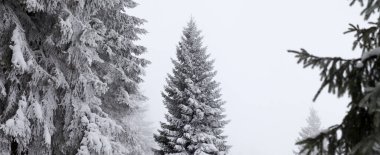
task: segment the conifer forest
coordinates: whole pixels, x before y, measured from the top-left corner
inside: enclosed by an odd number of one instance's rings
[[[259,1],[245,0],[230,1],[226,0],[0,0],[0,155],[380,155],[380,0],[322,0],[318,1],[288,0]]]

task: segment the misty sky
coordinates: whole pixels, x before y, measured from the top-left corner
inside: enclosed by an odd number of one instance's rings
[[[334,1],[328,0],[313,1],[309,0],[273,0],[269,1],[255,0],[137,0],[140,5],[136,8],[126,12],[149,21],[142,27],[150,31],[138,43],[147,47],[149,52],[143,56],[153,62],[148,67],[142,90],[149,99],[148,118],[154,123],[153,127],[157,129],[159,125],[159,121],[163,121],[166,110],[162,102],[161,92],[165,84],[165,79],[172,69],[171,58],[175,58],[176,47],[181,37],[183,28],[192,16],[194,17],[204,37],[204,45],[208,46],[208,51],[215,60],[215,68],[218,72],[216,78],[221,84],[223,99],[227,102],[225,106],[227,117],[232,122],[225,127],[225,134],[229,136],[228,143],[233,146],[230,155],[292,155],[295,140],[298,136],[301,127],[305,126],[309,107],[312,106],[317,110],[322,122],[322,126],[326,127],[340,122],[345,113],[348,100],[344,98],[339,99],[324,92],[316,102],[312,104],[312,99],[320,84],[318,70],[303,69],[296,61],[292,54],[287,53],[286,50],[304,48],[314,54],[322,56],[342,56],[347,58],[360,56],[360,52],[352,52],[353,35],[342,35],[348,27],[348,23],[364,23],[360,15],[359,7],[349,7],[349,1],[345,0]]]

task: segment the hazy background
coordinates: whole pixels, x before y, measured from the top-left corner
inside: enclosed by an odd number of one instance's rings
[[[143,56],[153,62],[147,69],[147,74],[142,88],[145,94],[150,98],[148,102],[149,106],[148,117],[153,123],[155,129],[159,129],[159,121],[163,121],[166,110],[162,102],[161,92],[165,84],[165,79],[172,69],[171,58],[175,58],[176,47],[182,34],[182,30],[189,20],[191,16],[195,18],[199,28],[203,31],[204,45],[208,46],[208,51],[216,61],[214,65],[218,73],[215,79],[221,83],[223,99],[227,101],[225,106],[228,117],[232,122],[225,127],[225,134],[229,136],[228,143],[233,146],[230,155],[291,155],[294,148],[294,143],[301,128],[306,125],[306,118],[309,112],[309,107],[313,106],[319,113],[324,128],[340,122],[345,113],[348,100],[344,98],[339,99],[324,92],[316,102],[312,104],[312,99],[320,84],[318,70],[303,69],[301,65],[296,65],[296,59],[285,50],[304,48],[314,54],[322,56],[342,56],[347,58],[360,56],[360,52],[351,52],[353,38],[352,35],[342,35],[348,27],[348,23],[358,24],[363,23],[359,7],[349,7],[349,1],[341,0],[337,1],[325,0],[273,0],[269,1],[255,0],[136,0],[141,5],[127,12],[148,21],[143,27],[149,31],[139,43],[147,47],[149,51]]]

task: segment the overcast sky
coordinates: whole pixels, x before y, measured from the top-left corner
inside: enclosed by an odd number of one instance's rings
[[[258,0],[137,0],[140,5],[128,13],[149,21],[143,27],[150,32],[138,43],[147,47],[149,52],[143,55],[153,63],[147,67],[147,74],[142,88],[146,96],[150,98],[148,102],[149,106],[148,117],[154,123],[153,127],[157,129],[159,125],[159,121],[163,121],[166,110],[162,102],[161,92],[165,84],[165,79],[172,69],[171,58],[175,58],[176,47],[181,37],[183,28],[187,23],[192,15],[194,17],[204,37],[204,45],[208,46],[208,51],[215,60],[215,68],[218,72],[216,78],[221,84],[223,99],[227,102],[225,106],[227,117],[232,122],[225,127],[225,134],[229,136],[228,143],[233,146],[230,155],[292,155],[295,140],[298,136],[301,127],[305,126],[309,107],[313,106],[318,112],[324,128],[340,122],[345,114],[348,100],[344,98],[338,99],[333,95],[323,93],[316,103],[312,103],[312,99],[320,84],[318,70],[303,69],[296,61],[292,54],[287,53],[286,50],[304,48],[314,54],[324,56],[342,56],[347,58],[360,56],[360,52],[351,52],[353,35],[342,35],[348,27],[348,23],[363,23],[359,7],[349,7],[349,0],[318,0],[272,0],[268,1]]]

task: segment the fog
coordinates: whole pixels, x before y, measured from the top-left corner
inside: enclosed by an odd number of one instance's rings
[[[182,30],[191,17],[195,19],[204,37],[204,43],[208,48],[208,52],[215,61],[215,68],[218,72],[216,80],[221,83],[222,98],[227,102],[225,106],[227,117],[231,122],[225,127],[225,134],[229,136],[228,142],[232,147],[230,154],[235,155],[291,155],[296,146],[294,144],[301,127],[305,126],[309,109],[312,105],[318,112],[324,128],[334,124],[340,123],[345,114],[348,101],[345,97],[339,99],[335,96],[324,91],[314,104],[311,100],[320,86],[319,75],[319,70],[303,69],[301,65],[297,65],[293,54],[285,52],[289,49],[296,49],[305,48],[311,53],[322,56],[342,56],[346,58],[359,57],[361,53],[352,51],[353,35],[342,35],[350,23],[358,24],[363,23],[359,7],[350,7],[348,1],[340,1],[322,0],[316,1],[306,0],[274,0],[268,1],[246,0],[238,0],[232,1],[220,0],[139,0],[140,5],[136,8],[126,12],[149,21],[143,26],[149,33],[141,37],[139,44],[146,46],[149,52],[143,56],[153,62],[148,66],[142,90],[150,100],[146,102],[149,106],[147,114],[155,129],[159,129],[159,121],[164,121],[164,114],[166,110],[162,102],[161,92],[166,83],[165,79],[172,69],[171,58],[175,58],[176,47],[182,34]]]

